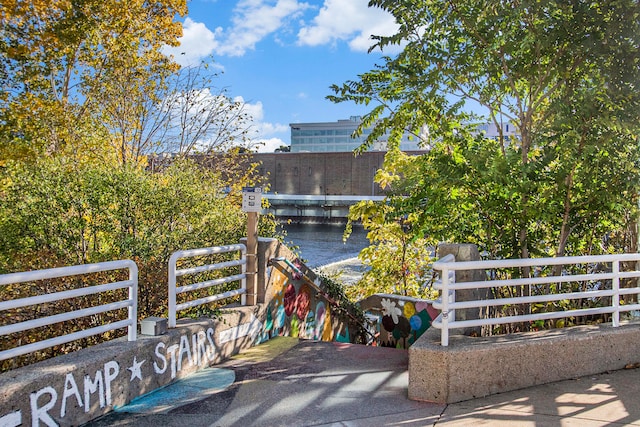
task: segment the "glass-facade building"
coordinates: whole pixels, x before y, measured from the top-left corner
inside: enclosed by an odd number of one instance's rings
[[[519,134],[516,127],[511,122],[506,122],[498,125],[494,123],[488,123],[476,126],[476,132],[484,134],[485,137],[494,139],[498,139],[501,133],[499,128],[502,128],[502,135],[506,142],[512,139],[519,139]]]
[[[290,152],[351,152],[362,145],[373,129],[366,128],[361,135],[355,138],[352,136],[362,121],[360,116],[353,116],[349,119],[341,120],[335,122],[301,123],[290,124],[291,132]],[[493,123],[480,124],[476,128],[476,133],[482,133],[488,138],[498,139],[500,133],[502,127],[502,135],[506,141],[519,137],[516,127],[508,122],[497,125]],[[419,145],[419,138],[405,133],[400,144],[401,151],[419,151],[428,149],[428,147]],[[386,151],[388,138],[386,135],[372,145],[369,151]]]
[[[291,152],[351,152],[364,143],[372,129],[365,129],[362,135],[356,138],[351,137],[361,122],[361,116],[353,116],[349,119],[333,122],[309,123],[298,123],[290,124],[291,132]],[[410,139],[408,135],[404,135],[399,148],[405,151],[415,151],[423,149],[418,144],[418,140],[414,137]],[[375,142],[369,151],[385,151],[387,146],[386,138]]]

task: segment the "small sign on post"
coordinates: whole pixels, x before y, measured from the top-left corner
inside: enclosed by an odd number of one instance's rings
[[[262,188],[258,187],[243,187],[242,194],[242,212],[255,212],[259,213],[261,210]]]
[[[243,187],[242,196],[242,211],[248,213],[247,224],[247,285],[249,301],[246,302],[250,305],[254,305],[258,303],[258,286],[257,279],[258,265],[257,260],[258,226],[258,215],[261,211],[262,188],[258,187]]]

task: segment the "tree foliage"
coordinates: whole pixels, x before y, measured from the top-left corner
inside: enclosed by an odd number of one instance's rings
[[[215,76],[205,66],[182,69],[162,52],[164,47],[177,44],[183,28],[176,18],[186,13],[186,0],[132,0],[125,3],[113,0],[49,0],[21,1],[7,0],[0,5],[0,207],[0,274],[122,259],[133,259],[139,267],[139,317],[167,315],[167,259],[176,250],[236,243],[246,234],[246,215],[241,210],[240,188],[260,184],[255,165],[237,160],[242,157],[236,145],[247,144],[250,119],[242,109],[243,103],[212,87]],[[105,276],[47,281],[0,287],[0,298],[4,300],[124,279]],[[49,337],[61,327],[72,331],[99,325],[107,321],[98,314],[62,325],[48,325],[46,329],[0,337],[0,348],[14,347],[16,342],[29,342]],[[85,299],[17,309],[5,316],[4,323],[36,318],[79,307],[92,302]],[[49,350],[50,356],[96,342],[92,338]],[[260,223],[261,236],[275,235],[275,221],[265,216]],[[192,154],[217,155],[212,162]],[[113,338],[112,332],[101,338]]]
[[[182,0],[163,0],[159,1],[135,0],[123,4],[116,1],[37,0],[32,2],[16,1],[3,2],[0,18],[0,80],[4,90],[0,100],[0,135],[2,139],[2,158],[34,157],[43,153],[66,151],[72,153],[82,150],[100,152],[105,142],[105,126],[113,112],[115,102],[120,102],[122,118],[127,113],[123,110],[130,107],[129,98],[139,97],[144,93],[153,93],[177,67],[161,50],[164,45],[176,45],[182,33],[182,26],[174,17],[186,13],[186,2]]]
[[[376,125],[360,151],[366,150],[381,134],[391,131],[390,149],[376,180],[389,190],[389,196],[379,211],[394,211],[387,223],[403,216],[410,217],[414,238],[428,238],[434,243],[445,241],[477,243],[490,257],[519,257],[597,253],[613,250],[636,251],[634,235],[612,248],[601,238],[632,229],[637,203],[638,177],[638,136],[640,109],[640,3],[631,0],[575,1],[512,1],[372,0],[369,4],[392,13],[400,27],[396,35],[374,38],[372,49],[401,46],[403,51],[394,57],[385,57],[382,65],[340,86],[333,86],[332,101],[377,104],[364,118],[363,126]],[[398,151],[398,142],[404,131],[423,136],[424,155],[408,156]],[[502,131],[496,139],[486,139],[477,127],[489,120]],[[518,138],[509,138],[502,133],[504,123],[516,126]],[[476,115],[468,112],[476,105]]]
[[[138,267],[138,318],[167,315],[167,275],[169,256],[177,250],[233,244],[246,235],[246,214],[241,211],[240,196],[234,186],[229,193],[228,181],[216,171],[186,160],[176,161],[163,170],[152,173],[137,165],[115,168],[109,164],[91,163],[76,163],[60,157],[45,157],[32,162],[9,161],[3,171],[3,184],[0,190],[0,274],[123,259],[133,259]],[[123,280],[122,275],[110,277],[93,275],[81,279],[53,280],[0,287],[0,299],[5,300]],[[0,337],[0,349],[14,348],[16,342],[28,343],[59,335],[59,327],[68,332],[90,328],[126,314],[121,311],[83,318],[72,322]],[[46,316],[93,305],[88,296],[81,300],[73,299],[62,302],[18,309],[5,314],[3,324]],[[35,354],[24,359],[32,362],[45,354],[49,356],[76,350],[82,346],[95,343],[99,336]],[[274,236],[276,223],[267,217],[262,217],[260,225],[261,236]],[[238,284],[232,282],[204,292],[221,293]],[[251,174],[233,177],[239,187],[250,182]],[[193,309],[194,314],[203,314],[202,308],[212,312],[217,304]],[[113,332],[100,338],[113,338]],[[101,304],[108,297],[101,295]]]
[[[219,173],[186,161],[176,162],[161,172],[152,174],[140,167],[113,168],[107,165],[93,164],[78,165],[65,160],[44,158],[34,164],[10,163],[4,174],[7,181],[2,193],[0,232],[0,245],[2,249],[1,272],[19,271],[128,258],[146,260],[154,258],[166,264],[171,253],[179,249],[228,244],[239,240],[245,234],[246,219],[240,208],[236,195],[226,193],[227,182],[222,180]]]
[[[160,151],[177,153],[182,156],[196,153],[205,155],[217,152],[225,152],[235,147],[252,148],[249,136],[252,118],[244,109],[244,102],[229,96],[226,89],[215,89],[214,79],[218,75],[209,73],[207,63],[197,66],[187,67],[174,74],[170,80],[169,88],[157,110],[162,115],[166,114],[166,119],[157,121],[160,125],[160,133],[153,138],[159,142]]]
[[[413,214],[407,215],[398,215],[398,211],[390,205],[378,206],[372,201],[365,201],[354,206],[350,211],[349,219],[360,221],[368,232],[367,237],[372,244],[360,252],[359,257],[368,268],[356,285],[348,287],[346,291],[352,300],[358,301],[377,293],[384,293],[425,298],[433,297],[431,282],[431,271],[430,266],[433,255],[433,246],[428,238],[417,238],[412,234],[411,225],[414,221]],[[350,233],[350,222],[346,234]]]
[[[212,233],[226,242],[237,241],[241,215],[236,191],[244,185],[256,184],[255,165],[232,169],[227,167],[239,152],[229,148],[247,135],[248,118],[224,90],[215,95],[211,92],[213,75],[204,66],[181,69],[161,51],[166,45],[176,45],[183,27],[175,18],[186,13],[185,0],[133,0],[125,5],[116,1],[37,0],[33,2],[5,1],[0,12],[0,80],[5,90],[0,95],[0,208],[5,214],[2,219],[2,270],[13,270],[17,259],[33,263],[25,268],[42,268],[36,252],[41,250],[50,255],[48,266],[89,262],[116,257],[166,257],[168,252],[189,246],[211,244]],[[198,153],[222,152],[224,160],[206,169],[185,160],[186,155]],[[171,163],[147,171],[147,154],[159,150],[174,151]],[[226,211],[228,218],[209,219]]]

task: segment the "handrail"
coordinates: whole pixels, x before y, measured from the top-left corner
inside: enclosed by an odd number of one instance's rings
[[[172,254],[169,260],[168,281],[168,295],[169,303],[168,324],[169,328],[175,328],[177,323],[177,311],[236,296],[241,294],[241,304],[246,305],[246,246],[242,244],[203,248],[179,251]],[[182,269],[177,269],[177,263],[179,259],[230,252],[241,251],[240,259]],[[241,266],[241,273],[226,277],[177,287],[177,277],[217,270],[235,266]],[[235,281],[240,281],[240,288],[222,293],[206,297],[177,304],[177,294],[184,293],[199,289],[207,288]]]
[[[640,262],[640,253],[630,254],[597,255],[589,256],[498,260],[456,262],[453,255],[447,255],[433,264],[434,269],[442,272],[433,287],[441,292],[440,298],[434,302],[433,307],[441,310],[441,314],[432,322],[432,326],[441,330],[441,346],[448,346],[450,329],[494,325],[600,314],[612,314],[612,327],[618,327],[620,323],[620,313],[640,309],[640,303],[620,305],[620,297],[624,295],[640,294],[640,287],[620,288],[620,278],[640,278],[640,270],[621,271],[620,262]],[[611,306],[500,317],[459,321],[455,319],[455,309],[486,308],[499,305],[518,304],[525,304],[599,297],[611,297]],[[596,281],[594,280],[611,280],[611,289],[596,289],[577,292],[550,294],[543,294],[497,299],[456,302],[454,293],[458,290],[488,288],[498,288],[504,286],[528,286],[574,282]],[[568,274],[525,278],[466,282],[456,283],[455,272],[475,270],[486,271],[491,269],[544,266],[575,265],[580,264],[611,264],[610,272],[604,272],[572,275]]]
[[[0,302],[0,311],[35,305],[125,288],[129,289],[127,299],[115,302],[16,323],[0,327],[0,335],[6,335],[31,329],[54,323],[72,320],[100,313],[127,308],[128,312],[127,320],[108,323],[101,326],[59,336],[6,350],[0,352],[0,360],[4,360],[83,338],[126,327],[128,328],[128,341],[136,341],[137,320],[138,267],[131,259],[98,263],[72,266],[0,275],[0,286],[28,282],[109,271],[129,269],[129,280],[39,295]]]

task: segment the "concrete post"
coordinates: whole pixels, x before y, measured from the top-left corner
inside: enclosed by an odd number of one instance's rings
[[[477,261],[481,259],[476,245],[470,244],[439,244],[437,250],[437,257],[441,258],[449,254],[454,255],[456,262],[467,261]],[[478,289],[462,290],[456,291],[455,301],[458,302],[490,298],[490,293],[488,288]],[[482,281],[486,279],[484,272],[479,270],[473,270],[469,271],[456,271],[456,282],[461,282]],[[484,317],[484,309],[480,308],[470,309],[455,309],[456,320],[467,320],[478,319]],[[458,329],[465,335],[476,334],[481,335],[481,327],[469,327],[471,328]]]

